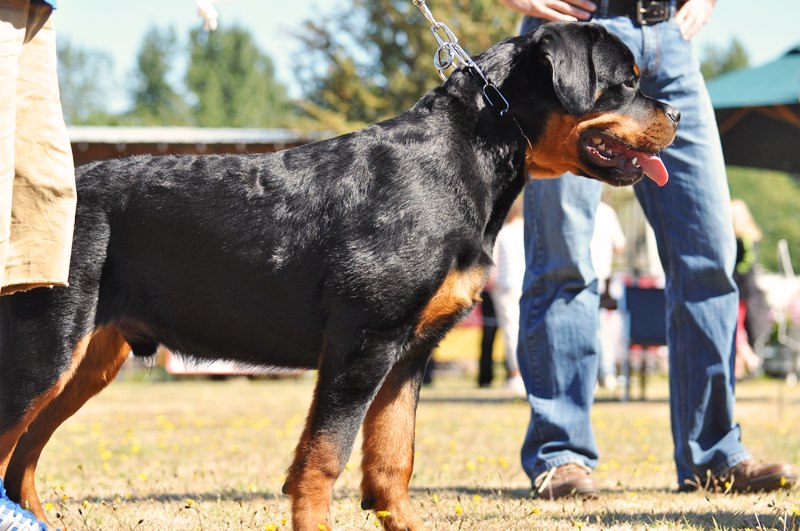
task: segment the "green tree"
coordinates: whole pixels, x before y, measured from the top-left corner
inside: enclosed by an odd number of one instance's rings
[[[186,125],[191,122],[188,105],[175,86],[175,82],[170,77],[175,70],[175,63],[180,50],[174,29],[170,28],[163,29],[153,26],[145,33],[137,58],[134,85],[132,91],[133,108],[128,116],[133,123],[144,125]]]
[[[733,38],[727,47],[723,47],[712,45],[706,46],[703,51],[701,63],[701,71],[705,79],[709,80],[722,74],[744,68],[749,66],[749,57],[746,49],[742,43],[737,39]]]
[[[751,168],[728,166],[727,170],[732,197],[740,198],[747,203],[756,222],[764,233],[759,248],[759,262],[768,270],[777,271],[777,241],[785,238],[788,242],[794,269],[800,272],[800,226],[797,222],[797,206],[800,202],[800,182],[785,173]]]
[[[197,28],[190,33],[190,60],[185,82],[195,98],[193,109],[197,124],[203,126],[251,127],[272,127],[282,125],[286,120],[291,108],[286,88],[275,79],[273,63],[256,45],[252,36],[247,30],[234,26],[207,33]]]
[[[430,31],[430,25],[410,0],[354,0],[343,5],[340,11],[305,22],[299,37],[303,51],[298,57],[298,76],[308,100],[304,108],[320,128],[338,131],[351,130],[392,116],[409,108],[420,96],[440,82],[432,63],[436,42]],[[477,54],[498,41],[516,34],[518,17],[494,0],[438,0],[430,6],[436,19],[448,25],[468,53]]]
[[[59,87],[63,111],[67,123],[73,125],[105,125],[113,122],[114,118],[110,116],[108,94],[112,92],[113,84],[113,60],[109,54],[103,52],[82,47],[65,38],[59,38],[57,51]]]

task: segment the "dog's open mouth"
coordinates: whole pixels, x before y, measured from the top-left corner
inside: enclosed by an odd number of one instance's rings
[[[588,131],[581,136],[581,147],[588,161],[601,168],[607,168],[613,181],[622,184],[631,184],[639,180],[643,173],[660,186],[666,184],[668,177],[668,173],[658,154],[635,150],[625,145],[618,140],[606,134],[593,131]]]

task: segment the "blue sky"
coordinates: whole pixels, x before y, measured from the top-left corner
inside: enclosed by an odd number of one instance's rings
[[[139,0],[132,2],[110,2],[106,0],[66,0],[60,2],[55,18],[58,33],[79,45],[108,52],[114,58],[116,79],[123,80],[132,71],[138,46],[145,31],[151,24],[176,26],[179,36],[186,36],[187,28],[200,23],[193,0]],[[698,51],[708,44],[726,45],[734,35],[746,46],[753,64],[757,65],[775,58],[791,47],[800,43],[800,0],[718,0],[711,22],[694,38]],[[216,5],[220,15],[219,25],[238,23],[250,29],[265,52],[269,53],[276,65],[280,79],[291,87],[295,83],[292,74],[293,60],[299,48],[292,36],[302,22],[318,13],[347,8],[349,1],[343,0],[220,0]],[[428,0],[428,4],[436,15],[436,0]],[[461,42],[470,53],[478,53],[466,42]],[[118,101],[125,95],[115,95]]]

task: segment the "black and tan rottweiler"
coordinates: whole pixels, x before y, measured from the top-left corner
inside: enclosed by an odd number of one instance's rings
[[[328,524],[332,487],[348,458],[359,427],[363,425],[363,507],[389,513],[382,521],[386,529],[422,529],[407,492],[413,464],[415,412],[422,373],[434,345],[476,303],[489,271],[494,240],[509,208],[528,176],[545,179],[569,171],[616,185],[634,184],[645,173],[662,184],[668,177],[656,153],[672,142],[679,117],[675,110],[638,92],[639,73],[629,49],[596,24],[547,24],[532,33],[502,42],[474,59],[510,103],[505,115],[483,97],[483,83],[468,69],[461,69],[402,115],[354,133],[273,154],[253,156],[144,156],[88,164],[77,170],[78,205],[69,288],[41,289],[0,298],[0,472],[10,496],[45,519],[33,480],[39,454],[57,427],[113,379],[131,350],[137,356],[153,356],[158,343],[201,360],[226,359],[254,365],[319,369],[313,402],[283,490],[291,497],[294,529],[307,530]]]

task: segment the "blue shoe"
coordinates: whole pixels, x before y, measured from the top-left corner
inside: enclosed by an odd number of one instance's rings
[[[31,512],[24,510],[21,506],[10,500],[7,496],[2,480],[0,480],[0,531],[48,531],[48,527],[43,523],[37,520]]]

